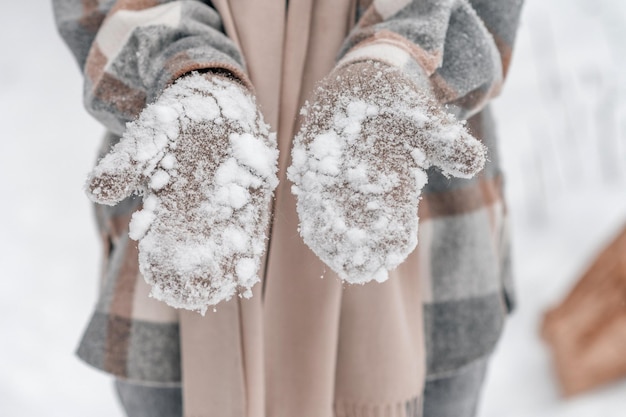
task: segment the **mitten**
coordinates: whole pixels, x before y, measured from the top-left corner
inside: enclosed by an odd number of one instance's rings
[[[299,231],[304,241],[323,262],[349,283],[363,283],[373,280],[381,282],[387,279],[389,271],[403,262],[417,244],[418,206],[421,190],[427,181],[426,169],[434,164],[445,174],[468,179],[482,169],[485,159],[485,147],[469,134],[464,125],[449,114],[422,88],[396,68],[380,62],[361,61],[338,67],[317,86],[312,102],[306,104],[302,110],[303,124],[295,139],[288,176],[293,183],[292,192],[297,196],[297,212],[300,220]]]
[[[143,208],[133,214],[129,228],[130,238],[138,240],[139,268],[146,281],[152,286],[151,295],[174,307],[206,312],[207,307],[229,299],[237,292],[246,297],[251,296],[251,288],[259,279],[257,274],[265,247],[266,231],[269,219],[269,203],[278,181],[276,175],[278,154],[275,137],[265,123],[252,95],[240,84],[225,77],[195,73],[183,77],[163,91],[155,103],[146,107],[135,122],[129,123],[123,137],[97,165],[88,179],[87,191],[92,200],[98,203],[113,205],[133,193],[143,193]]]

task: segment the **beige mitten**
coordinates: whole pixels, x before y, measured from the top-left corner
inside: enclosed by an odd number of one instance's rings
[[[146,280],[152,287],[151,295],[175,307],[205,312],[208,306],[230,298],[238,291],[244,296],[250,296],[252,287],[259,279],[257,274],[265,247],[266,230],[269,219],[269,203],[278,181],[276,175],[278,154],[275,137],[264,122],[251,94],[234,80],[214,75],[191,74],[179,79],[175,84],[165,89],[155,103],[146,107],[135,122],[129,123],[121,140],[98,164],[91,174],[87,186],[88,195],[96,202],[113,205],[133,193],[143,193],[143,208],[132,216],[129,237],[139,241],[139,267]]]
[[[402,263],[417,244],[418,206],[421,190],[427,181],[426,169],[431,165],[439,167],[445,175],[469,178],[482,169],[485,161],[485,147],[469,134],[464,125],[449,114],[428,95],[398,69],[376,61],[363,61],[340,66],[324,79],[316,90],[312,103],[307,103],[303,110],[304,121],[292,151],[292,164],[288,171],[289,178],[294,184],[292,191],[297,197],[297,210],[300,221],[300,232],[306,244],[345,281],[352,283],[364,283],[372,280],[385,281],[389,271]]]

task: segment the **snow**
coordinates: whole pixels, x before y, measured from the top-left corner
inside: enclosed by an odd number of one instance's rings
[[[139,240],[143,238],[156,218],[154,211],[146,208],[142,208],[144,209],[135,212],[132,216],[131,221],[129,225],[129,235],[131,239],[135,240]]]
[[[171,170],[175,168],[176,166],[176,157],[171,153],[167,153],[163,158],[160,163],[161,167],[162,167],[166,170]]]
[[[215,196],[215,200],[220,204],[231,208],[235,210],[242,208],[249,200],[249,195],[248,191],[244,188],[236,184],[231,183],[231,184],[226,185],[219,188]]]
[[[257,263],[255,259],[247,258],[243,258],[237,261],[236,268],[236,273],[238,278],[240,282],[244,283],[256,280],[256,273],[258,268]],[[250,289],[249,291],[243,293],[243,297],[250,298],[252,294]],[[248,284],[248,289],[252,286]]]
[[[252,169],[257,174],[271,181],[273,187],[277,186],[276,169],[276,161],[278,157],[278,152],[276,148],[269,147],[264,143],[248,133],[242,134],[233,133],[229,137],[233,154],[237,161],[243,165]]]
[[[248,248],[249,244],[249,237],[244,230],[235,226],[228,226],[225,231],[223,243],[226,245],[226,249],[235,252],[243,252]]]
[[[322,133],[315,137],[311,143],[309,150],[311,154],[311,161],[306,161],[298,160],[297,164],[304,164],[308,162],[312,170],[315,170],[326,175],[339,175],[341,166],[342,142],[338,137],[336,133],[331,131]],[[301,152],[293,150],[298,153],[298,158],[302,158],[299,156],[304,154],[306,159],[306,152]],[[348,175],[357,169],[349,169]]]
[[[537,337],[542,311],[560,300],[600,249],[626,220],[626,85],[622,72],[626,65],[626,3],[608,0],[554,0],[549,2],[527,1],[510,75],[501,98],[494,101],[513,226],[514,248],[519,306],[507,325],[490,367],[478,417],[623,417],[626,394],[626,381],[617,382],[571,400],[560,400],[545,344]],[[81,108],[81,77],[71,55],[55,33],[49,1],[0,2],[0,119],[3,127],[0,145],[0,192],[4,203],[0,207],[0,315],[2,367],[0,374],[0,416],[41,417],[123,417],[114,396],[110,377],[86,366],[72,355],[97,298],[101,240],[93,225],[93,212],[82,191],[85,174],[92,168],[103,129]]]
[[[208,307],[230,299],[238,289],[244,295],[250,294],[252,286],[261,280],[256,274],[261,264],[259,251],[255,249],[266,241],[265,231],[270,218],[267,209],[278,180],[276,176],[278,155],[275,138],[264,123],[253,99],[239,84],[220,78],[209,78],[193,72],[165,89],[156,102],[147,106],[135,121],[128,124],[124,136],[98,164],[90,176],[87,188],[95,191],[89,196],[100,204],[116,204],[132,193],[142,194],[147,203],[131,217],[129,237],[139,241],[139,268],[146,281],[152,286],[151,295],[173,307],[198,311],[204,315]],[[190,118],[187,112],[195,106],[206,110],[206,114],[194,109]],[[214,123],[220,117],[221,123]]]
[[[251,173],[245,168],[237,162],[236,158],[232,157],[225,161],[218,169],[215,176],[215,183],[221,186],[227,186],[230,184],[238,184],[244,187],[259,187],[262,183],[259,177]]]
[[[149,185],[153,190],[157,191],[165,187],[168,183],[170,179],[170,174],[165,170],[157,170],[151,175]],[[171,167],[168,171],[172,169]],[[160,165],[163,166],[163,164]]]
[[[292,193],[298,197],[297,208],[300,221],[300,233],[305,243],[346,282],[363,284],[373,280],[381,282],[387,279],[387,272],[402,263],[417,243],[419,192],[428,180],[424,170],[434,163],[445,173],[469,178],[481,168],[484,162],[484,147],[467,132],[464,123],[455,120],[421,93],[408,81],[401,82],[399,70],[380,63],[358,64],[340,68],[337,73],[331,75],[304,112],[308,116],[296,138],[288,175],[293,184]],[[468,156],[462,161],[456,156],[461,153]]]
[[[526,2],[524,13],[510,72],[501,97],[494,102],[495,116],[501,138],[500,151],[505,170],[509,211],[512,216],[513,252],[518,298],[518,309],[510,319],[490,365],[478,417],[582,417],[595,416],[620,417],[625,415],[626,383],[624,379],[570,399],[560,398],[549,350],[538,334],[544,312],[562,300],[604,245],[608,244],[626,223],[626,79],[623,74],[626,61],[626,3],[607,0],[556,0],[549,2]]]

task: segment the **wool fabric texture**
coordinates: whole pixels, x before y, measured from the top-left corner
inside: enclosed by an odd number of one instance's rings
[[[509,239],[495,131],[487,103],[499,93],[508,68],[522,0],[304,0],[296,1],[260,0],[169,1],[165,0],[53,0],[57,25],[85,75],[85,106],[110,132],[103,143],[102,156],[118,141],[126,126],[173,81],[195,70],[223,72],[253,90],[266,122],[278,133],[278,180],[262,276],[250,299],[234,298],[203,317],[193,312],[176,310],[148,297],[150,289],[139,272],[137,246],[128,236],[129,219],[141,201],[132,197],[113,207],[95,206],[105,254],[100,296],[77,352],[85,362],[123,379],[165,385],[182,383],[184,416],[281,417],[411,417],[420,415],[425,377],[442,376],[487,355],[498,340],[508,308],[512,305]],[[419,87],[432,89],[435,98],[459,119],[467,119],[469,132],[488,148],[486,167],[473,179],[451,179],[430,167],[419,207],[418,246],[403,263],[390,272],[387,282],[344,287],[338,277],[305,245],[299,235],[295,201],[286,175],[293,138],[300,125],[299,111],[317,83],[338,66],[365,60],[378,61],[399,69]]]

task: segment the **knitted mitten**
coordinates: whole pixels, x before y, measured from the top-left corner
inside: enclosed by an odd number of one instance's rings
[[[295,140],[292,152],[292,164],[288,171],[289,178],[294,184],[292,191],[297,197],[297,210],[300,221],[300,232],[306,244],[345,281],[352,283],[364,283],[374,279],[382,282],[387,279],[387,272],[403,262],[417,244],[418,204],[421,190],[427,181],[426,169],[431,165],[437,166],[447,175],[469,178],[482,169],[485,159],[485,147],[469,134],[463,124],[450,115],[428,95],[398,69],[379,62],[364,61],[337,67],[316,89],[314,99],[303,108],[304,122]]]
[[[140,271],[152,288],[151,295],[175,307],[205,312],[208,306],[230,298],[238,289],[246,298],[251,295],[251,287],[259,280],[257,273],[265,247],[266,229],[269,219],[269,203],[278,181],[276,175],[278,153],[274,134],[270,133],[251,95],[239,84],[225,77],[193,74],[182,78],[165,90],[155,103],[146,107],[135,122],[129,123],[121,140],[98,164],[91,174],[87,186],[88,195],[97,203],[114,205],[134,192],[143,193],[143,208],[132,215],[129,236],[138,241]]]

